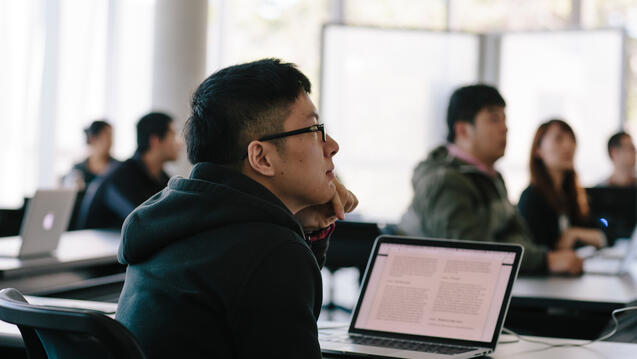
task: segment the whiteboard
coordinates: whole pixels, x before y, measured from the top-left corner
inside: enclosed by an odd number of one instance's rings
[[[323,40],[320,112],[328,132],[340,145],[340,152],[334,157],[337,177],[359,197],[360,204],[353,218],[386,223],[396,223],[410,203],[413,195],[411,180],[413,170],[432,148],[445,142],[446,132],[446,108],[449,96],[456,87],[472,83],[478,80],[479,48],[479,37],[471,34],[355,27],[329,25],[324,28]]]

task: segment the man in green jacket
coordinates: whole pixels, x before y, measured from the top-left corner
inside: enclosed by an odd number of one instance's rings
[[[433,150],[426,159],[416,167],[412,180],[415,195],[407,213],[403,216],[400,226],[402,230],[411,235],[479,241],[518,243],[524,246],[525,250],[521,270],[526,273],[558,272],[576,274],[582,272],[582,260],[571,250],[552,251],[533,242],[524,222],[513,205],[509,202],[506,188],[502,177],[494,168],[495,162],[505,154],[507,131],[504,100],[495,88],[483,84],[458,88],[451,96],[447,113],[448,143]]]

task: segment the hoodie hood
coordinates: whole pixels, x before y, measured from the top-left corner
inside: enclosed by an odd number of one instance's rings
[[[264,222],[273,223],[290,229],[303,238],[302,227],[285,205],[272,193],[259,183],[240,173],[211,163],[198,163],[192,170],[189,178],[175,177],[171,178],[166,188],[152,197],[137,208],[126,218],[122,231],[122,241],[118,252],[119,261],[124,264],[133,264],[142,262],[172,243],[221,227],[237,223]]]

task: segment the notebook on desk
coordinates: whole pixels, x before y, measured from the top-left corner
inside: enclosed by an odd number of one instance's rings
[[[43,256],[48,255],[57,248],[61,235],[67,228],[76,194],[74,189],[56,189],[54,190],[37,190],[34,196],[29,202],[22,223],[19,237],[11,237],[0,240],[0,257],[17,257],[21,258]]]
[[[512,287],[517,274],[523,250],[521,246],[461,241],[427,239],[397,236],[380,236],[376,240],[365,274],[360,295],[348,328],[327,329],[318,332],[322,352],[373,357],[426,359],[431,358],[471,358],[494,352],[509,304]]]

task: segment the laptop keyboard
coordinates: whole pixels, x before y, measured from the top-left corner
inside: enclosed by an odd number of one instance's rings
[[[337,336],[326,338],[327,341],[340,343],[365,345],[404,350],[451,355],[463,353],[475,350],[475,348],[462,347],[429,343],[425,343],[405,340],[385,338],[366,336],[352,336],[347,335],[343,336]]]

